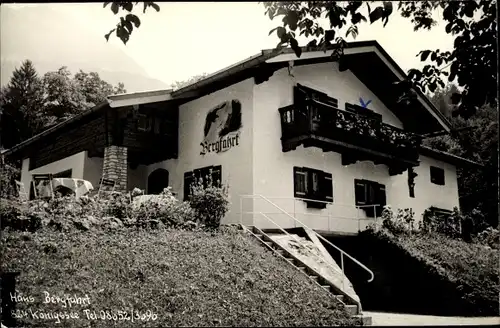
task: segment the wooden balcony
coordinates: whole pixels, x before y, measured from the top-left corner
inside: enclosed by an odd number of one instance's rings
[[[326,151],[334,151],[342,154],[342,161],[344,165],[352,164],[357,161],[370,160],[378,164],[385,164],[390,167],[391,174],[398,174],[410,167],[418,166],[418,149],[422,139],[418,136],[382,122],[380,115],[364,115],[353,112],[342,110],[324,102],[310,98],[301,100],[292,105],[278,109],[281,117],[282,137],[282,148],[284,152],[293,150],[301,144],[305,147],[318,147]]]

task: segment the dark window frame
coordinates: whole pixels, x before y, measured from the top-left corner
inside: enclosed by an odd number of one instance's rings
[[[447,209],[434,206],[430,206],[429,209],[433,215],[441,219],[445,219],[452,215],[454,211]]]
[[[136,120],[137,126],[137,131],[142,132],[151,132],[154,125],[153,118],[149,115],[139,113],[137,116]]]
[[[434,166],[430,166],[430,179],[431,183],[438,185],[444,186],[445,184],[445,170],[442,168]]]
[[[67,169],[69,170],[66,170],[59,172],[55,174],[53,174],[53,178],[72,178],[72,169]]]
[[[302,199],[306,202],[308,208],[315,208],[322,209],[326,208],[327,202],[332,204],[334,200],[333,195],[333,181],[332,174],[330,173],[315,169],[304,167],[294,167],[293,170],[294,192],[294,197]]]
[[[354,179],[355,197],[355,205],[364,210],[368,217],[381,216],[383,209],[387,202],[386,188],[384,184],[381,184],[375,181],[368,180],[362,179]],[[381,205],[376,207],[375,212],[373,206],[363,206],[365,205]]]
[[[188,201],[191,194],[191,186],[195,179],[203,178],[203,183],[206,187],[206,178],[210,171],[211,170],[213,185],[220,187],[222,184],[222,165],[214,165],[212,166],[208,166],[197,169],[190,171],[184,173],[184,193],[183,200]]]

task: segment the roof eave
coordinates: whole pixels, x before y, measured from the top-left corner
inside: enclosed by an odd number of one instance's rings
[[[455,165],[459,167],[470,168],[483,168],[484,165],[468,159],[461,157],[445,152],[441,151],[425,146],[421,146],[420,151],[421,155],[437,159]]]
[[[268,59],[273,57],[281,53],[284,49],[276,49],[272,50],[262,50],[260,54],[254,55],[247,59],[223,69],[216,72],[206,77],[201,80],[172,92],[172,99],[178,99],[187,98],[195,96],[195,91],[199,88],[206,86],[219,81],[226,77],[239,73],[247,69],[252,68],[258,65],[264,63]]]
[[[11,156],[38,140],[66,126],[69,124],[79,120],[84,117],[103,109],[108,105],[109,105],[108,101],[104,101],[90,109],[85,111],[82,113],[68,119],[30,138],[20,143],[9,149],[5,150],[2,154],[5,156]]]

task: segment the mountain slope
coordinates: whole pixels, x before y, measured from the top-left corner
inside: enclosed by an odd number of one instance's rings
[[[10,79],[11,74],[15,67],[20,66],[21,62],[26,59],[32,60],[40,75],[66,65],[71,72],[75,73],[81,69],[85,71],[96,71],[104,79],[113,84],[123,82],[128,92],[141,91],[168,88],[164,82],[149,77],[145,70],[123,51],[111,43],[103,43],[103,37],[80,25],[62,12],[44,5],[15,7],[2,5],[0,17],[1,37],[1,85],[5,85]]]

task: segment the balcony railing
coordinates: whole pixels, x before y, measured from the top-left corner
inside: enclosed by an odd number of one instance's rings
[[[314,136],[339,141],[363,148],[376,151],[414,161],[418,159],[418,148],[421,142],[420,136],[414,134],[384,123],[379,119],[364,115],[346,111],[333,107],[315,100],[309,99],[279,109],[282,129],[282,143],[286,143],[298,138],[305,138]]]

